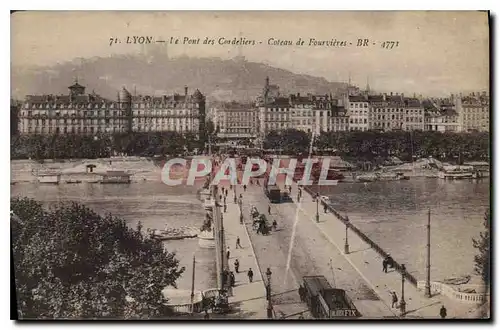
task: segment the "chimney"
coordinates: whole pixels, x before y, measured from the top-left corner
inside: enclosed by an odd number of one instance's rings
[[[393,92],[390,92],[390,96],[393,96]]]
[[[404,93],[401,93],[401,97],[404,98]]]
[[[297,93],[297,97],[300,98],[300,93]]]
[[[188,94],[188,86],[186,86],[184,87],[185,95],[186,97]]]

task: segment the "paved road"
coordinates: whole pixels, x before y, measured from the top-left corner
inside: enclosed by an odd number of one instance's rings
[[[264,271],[271,266],[272,274],[273,303],[276,310],[288,315],[307,309],[305,305],[301,303],[297,291],[302,277],[309,275],[323,275],[327,278],[331,285],[344,289],[363,315],[367,317],[374,317],[395,316],[391,311],[366,284],[334,246],[329,242],[311,221],[305,221],[304,216],[301,212],[297,212],[297,206],[293,203],[271,204],[271,215],[267,214],[269,203],[260,186],[249,186],[246,193],[243,193],[243,210],[250,236],[260,268]],[[258,235],[253,229],[249,216],[251,205],[255,205],[260,213],[265,213],[271,223],[275,219],[278,224],[278,230],[267,236]],[[294,241],[291,248],[290,241]]]

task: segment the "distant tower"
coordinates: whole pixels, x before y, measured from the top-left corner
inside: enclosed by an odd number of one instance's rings
[[[351,73],[349,70],[348,77],[348,85],[351,86]]]
[[[84,95],[85,93],[85,87],[79,84],[78,82],[78,78],[75,78],[75,80],[74,84],[68,87],[69,91],[70,101],[72,101],[75,96],[80,95]]]
[[[368,93],[370,93],[371,89],[370,91],[369,76],[367,76],[367,80],[366,91]]]
[[[131,133],[132,131],[132,97],[130,93],[123,87],[121,91],[118,94],[118,100],[120,111],[123,111],[125,114],[121,116],[127,118],[125,119],[120,120],[122,125],[125,125],[120,127],[120,130],[125,130],[125,132]]]

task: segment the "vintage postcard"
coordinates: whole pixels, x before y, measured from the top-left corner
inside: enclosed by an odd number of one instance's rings
[[[474,11],[325,11],[321,12],[237,11],[216,12],[24,11],[11,14],[11,245],[17,319],[203,320],[258,319],[289,320],[490,319],[490,150],[489,12]]]

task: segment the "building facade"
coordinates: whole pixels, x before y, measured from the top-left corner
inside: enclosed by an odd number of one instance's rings
[[[133,96],[124,88],[118,93],[115,101],[106,99],[94,93],[90,94],[85,94],[85,87],[76,82],[69,89],[69,95],[27,95],[25,101],[20,110],[19,121],[19,129],[21,134],[88,134],[142,132],[175,131],[183,133],[188,132],[199,133],[204,132],[205,116],[205,98],[197,89],[193,95],[187,95],[188,91],[185,87],[185,95],[178,95],[157,97],[143,96]]]
[[[487,92],[474,92],[464,96],[460,94],[459,96],[452,95],[452,98],[455,104],[458,115],[459,127],[459,131],[464,132],[478,131],[487,132],[489,131],[490,98]]]
[[[258,131],[261,137],[261,138],[267,135],[270,131],[279,130],[284,130],[292,127],[291,116],[291,106],[289,97],[284,97],[280,95],[278,86],[269,84],[269,77],[267,77],[263,91],[262,96],[258,98],[256,106],[257,106],[259,111],[258,118]]]
[[[392,94],[388,95],[384,93],[380,95],[370,95],[368,99],[371,105],[369,122],[370,129],[382,131],[403,130],[407,131],[420,130],[424,130],[424,110],[419,99],[415,97],[405,97],[404,94]]]
[[[19,110],[21,106],[21,104],[17,101],[11,99],[10,110],[10,134],[11,136],[16,135],[18,135],[19,131]]]
[[[455,105],[451,99],[428,99],[423,102],[425,110],[425,120],[424,130],[429,131],[450,132],[459,132],[459,118],[458,114],[455,110]]]
[[[346,99],[347,110],[347,114],[349,118],[349,131],[365,131],[369,130],[370,126],[369,120],[370,118],[370,107],[371,105],[368,98],[368,95],[348,95]]]
[[[210,109],[210,117],[213,122],[215,127],[218,132],[217,137],[224,139],[252,139],[257,137],[258,116],[259,112],[254,103],[252,104],[233,102],[229,102],[227,103],[221,103],[215,106]]]

